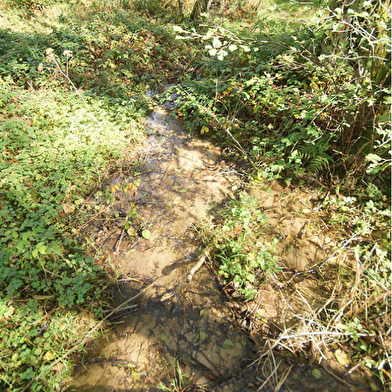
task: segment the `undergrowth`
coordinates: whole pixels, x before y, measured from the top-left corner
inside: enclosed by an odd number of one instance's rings
[[[64,389],[72,368],[72,354],[85,348],[81,344],[86,334],[102,315],[102,307],[108,305],[106,300],[107,280],[100,254],[81,237],[79,228],[87,221],[92,212],[85,207],[91,192],[99,189],[105,177],[127,160],[127,155],[143,134],[143,118],[154,103],[146,94],[147,87],[159,88],[180,76],[188,66],[188,48],[183,44],[174,41],[174,33],[161,24],[149,23],[121,2],[80,4],[56,1],[37,1],[23,2],[6,0],[0,2],[2,27],[0,31],[0,109],[1,113],[0,130],[1,137],[0,184],[0,310],[1,327],[0,360],[0,389],[7,391],[51,391]]]
[[[310,344],[313,335],[333,336],[343,334],[339,344],[350,353],[356,365],[365,365],[374,372],[386,389],[390,383],[391,358],[389,321],[391,316],[390,241],[390,182],[391,178],[390,85],[390,2],[356,2],[325,3],[323,8],[316,7],[301,23],[279,23],[279,14],[264,15],[252,26],[249,19],[247,26],[241,29],[238,24],[206,17],[196,30],[183,25],[175,27],[179,40],[198,46],[203,53],[196,64],[194,74],[186,79],[178,89],[181,96],[178,113],[191,130],[210,137],[228,147],[234,157],[248,168],[250,180],[255,184],[278,179],[288,186],[316,187],[323,201],[318,208],[340,245],[333,257],[342,257],[342,265],[336,269],[333,262],[327,263],[326,276],[334,276],[337,282],[328,301],[328,309],[320,311],[321,319],[314,319],[317,309],[302,318],[315,321],[307,325],[309,337],[305,344]],[[227,209],[214,227],[205,227],[205,236],[214,256],[213,266],[217,274],[236,287],[236,292],[248,299],[256,294],[255,286],[263,282],[264,273],[255,273],[253,268],[260,230],[264,227],[264,221],[245,228],[243,222],[248,207],[239,199],[242,213],[236,215],[235,208]],[[302,339],[291,341],[293,352],[303,351]],[[287,11],[293,4],[281,2],[280,11]],[[283,332],[296,336],[295,330]],[[333,347],[330,340],[326,347]]]
[[[258,291],[258,287],[280,268],[276,247],[276,242],[272,241],[268,242],[262,237],[269,232],[267,216],[260,210],[260,200],[245,193],[236,200],[231,201],[228,205],[215,219],[214,227],[209,226],[202,229],[204,241],[206,246],[213,249],[213,258],[218,263],[217,272],[223,284],[233,286],[234,291],[245,299],[253,299]]]
[[[0,128],[2,149],[0,187],[0,389],[7,391],[50,391],[64,389],[73,364],[71,355],[100,316],[105,303],[106,275],[97,254],[80,235],[80,228],[88,219],[86,200],[112,170],[124,162],[133,145],[142,137],[142,118],[154,104],[146,89],[163,90],[164,85],[180,82],[178,112],[190,130],[210,136],[229,148],[235,157],[246,164],[251,182],[278,179],[290,184],[319,186],[322,196],[318,211],[342,245],[336,251],[345,259],[337,273],[334,294],[314,326],[343,334],[338,344],[345,347],[352,342],[351,355],[378,375],[382,384],[387,387],[391,361],[388,319],[390,315],[390,138],[390,3],[358,1],[350,5],[343,2],[326,10],[321,3],[303,6],[284,2],[263,4],[237,2],[211,16],[202,15],[203,25],[185,22],[174,30],[169,23],[184,21],[192,7],[186,1],[183,15],[173,4],[144,0],[67,2],[51,0],[1,0],[0,31]],[[279,270],[276,245],[262,239],[268,224],[256,200],[243,195],[220,214],[207,242],[215,256],[217,274],[246,300],[253,298],[262,282]],[[296,13],[290,23],[281,15]]]

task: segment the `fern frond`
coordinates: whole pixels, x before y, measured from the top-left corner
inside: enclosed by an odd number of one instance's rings
[[[332,158],[326,154],[324,152],[324,154],[317,156],[312,159],[307,167],[309,171],[317,174],[318,173],[322,170],[326,168],[332,160]]]

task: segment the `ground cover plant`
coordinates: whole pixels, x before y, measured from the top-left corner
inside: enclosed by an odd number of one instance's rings
[[[85,202],[92,191],[97,190],[105,177],[116,167],[129,160],[128,155],[143,133],[142,119],[153,103],[145,94],[149,86],[157,88],[159,83],[168,83],[186,69],[188,50],[185,45],[175,42],[172,30],[156,23],[149,26],[130,9],[116,9],[122,4],[80,4],[56,1],[25,2],[1,1],[0,55],[2,60],[0,67],[1,154],[0,229],[0,276],[1,330],[0,389],[12,391],[63,390],[71,372],[73,355],[82,349],[86,338],[97,334],[96,324],[102,316],[102,307],[107,305],[103,298],[108,282],[99,252],[91,248],[79,229],[97,209],[92,210]],[[172,43],[173,47],[169,51],[162,48]]]
[[[206,245],[214,250],[214,258],[219,264],[218,273],[222,280],[223,284],[231,283],[245,299],[253,299],[258,292],[257,287],[264,282],[275,272],[280,270],[275,241],[268,242],[262,237],[268,230],[268,217],[259,210],[259,200],[245,193],[240,196],[238,200],[234,200],[222,211],[220,219],[216,229],[212,231],[205,229],[206,236],[205,241]]]

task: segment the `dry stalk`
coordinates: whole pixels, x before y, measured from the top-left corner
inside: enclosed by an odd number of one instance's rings
[[[263,361],[263,365],[261,370],[265,380],[259,388],[257,392],[265,390],[265,387],[268,385],[270,389],[275,392],[279,392],[292,369],[292,365],[284,371],[280,377],[278,371],[283,361],[284,360],[280,360],[277,364],[273,350],[271,346],[271,342],[268,341],[266,342],[269,347],[266,353],[258,359],[259,363],[266,355],[268,357]]]
[[[208,252],[209,251],[205,250],[194,267],[191,269],[187,276],[187,281],[189,284],[192,280],[194,275],[201,267],[204,263],[206,259],[207,256],[208,258]]]
[[[82,95],[69,77],[68,74],[68,61],[67,64],[67,70],[65,73],[62,69],[54,54],[54,53],[49,56],[51,60],[52,59],[61,75],[64,76],[71,85],[77,94],[83,102],[87,110],[92,118],[96,123],[101,130],[103,130],[102,126],[95,116],[94,115],[90,107]]]

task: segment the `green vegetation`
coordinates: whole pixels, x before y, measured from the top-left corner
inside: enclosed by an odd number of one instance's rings
[[[343,247],[335,250],[349,261],[337,270],[326,268],[324,274],[336,274],[342,293],[329,304],[319,321],[349,335],[343,338],[353,340],[355,361],[367,365],[387,388],[391,359],[389,347],[391,287],[390,248],[390,141],[390,59],[390,3],[359,0],[349,4],[344,2],[305,4],[285,2],[231,2],[229,8],[199,15],[199,22],[187,22],[193,10],[194,2],[167,3],[145,0],[68,2],[52,0],[0,0],[0,125],[2,152],[0,162],[0,389],[7,391],[51,391],[64,389],[72,367],[72,353],[83,348],[81,342],[101,316],[108,284],[107,271],[101,265],[102,255],[83,238],[80,229],[94,213],[86,201],[112,171],[127,164],[127,157],[143,134],[143,119],[154,103],[146,90],[174,83],[179,94],[178,113],[191,131],[205,134],[230,149],[232,159],[245,166],[251,183],[277,179],[291,186],[317,186],[321,195],[317,210]],[[260,283],[280,270],[277,245],[261,236],[269,225],[258,200],[243,194],[216,217],[216,226],[204,237],[214,256],[213,268],[226,283],[232,282],[239,296],[249,301],[256,296]],[[373,338],[361,338],[364,331]]]
[[[0,389],[12,391],[27,390],[59,390],[63,388],[72,366],[69,352],[80,344],[92,325],[99,320],[104,302],[102,295],[107,289],[106,273],[101,266],[101,255],[82,238],[80,229],[93,213],[86,202],[93,190],[99,190],[104,178],[127,160],[127,155],[143,134],[142,120],[153,102],[145,94],[147,88],[176,78],[186,64],[187,50],[186,45],[175,42],[173,32],[158,24],[149,24],[130,10],[121,13],[106,5],[79,5],[54,1],[28,2],[2,1],[0,5],[2,13],[0,36],[0,86],[1,177],[0,206],[0,278],[1,330]],[[170,52],[162,51],[162,43],[172,47]]]
[[[256,197],[252,197],[245,193],[240,195],[240,199],[231,201],[227,208],[221,211],[220,217],[216,217],[217,227],[212,230],[204,229],[204,242],[214,250],[214,260],[219,263],[218,273],[223,279],[224,284],[232,282],[237,291],[247,299],[253,299],[258,291],[256,287],[268,279],[268,275],[279,270],[277,253],[274,242],[269,243],[262,237],[266,233],[268,219],[265,214],[260,211],[260,202]]]
[[[340,245],[333,252],[344,260],[338,270],[332,262],[317,271],[325,279],[333,279],[338,283],[329,291],[328,306],[313,320],[318,329],[308,333],[341,334],[345,337],[330,344],[354,345],[354,351],[350,352],[356,363],[364,364],[376,374],[386,389],[390,382],[391,353],[389,349],[391,286],[390,249],[390,184],[391,178],[390,133],[391,76],[390,71],[391,47],[389,36],[391,29],[389,2],[356,1],[352,3],[337,2],[324,9],[307,4],[308,17],[299,24],[297,19],[282,23],[280,15],[290,12],[293,16],[301,8],[298,4],[278,2],[256,11],[259,19],[253,26],[206,17],[197,30],[181,26],[175,27],[180,40],[199,44],[205,55],[199,58],[193,75],[188,77],[178,89],[182,96],[179,102],[179,112],[192,131],[196,129],[231,148],[232,157],[246,165],[252,184],[275,180],[282,181],[292,187],[316,187],[320,200],[316,209]],[[230,208],[217,215],[214,228],[204,228],[205,243],[212,248],[216,272],[224,277],[246,300],[257,294],[256,286],[264,281],[266,266],[274,268],[278,259],[269,248],[266,256],[263,252],[270,240],[266,239],[260,244],[260,232],[267,226],[254,215],[259,213],[257,207],[242,197]],[[238,6],[236,19],[243,17]],[[294,342],[292,352],[299,351]],[[369,336],[359,338],[361,333]]]
[[[187,381],[188,375],[184,374],[181,368],[180,364],[177,359],[174,366],[175,376],[172,381],[170,385],[171,386],[166,386],[161,383],[159,387],[160,390],[171,392],[184,392],[188,390],[191,390],[192,386],[187,386]]]

